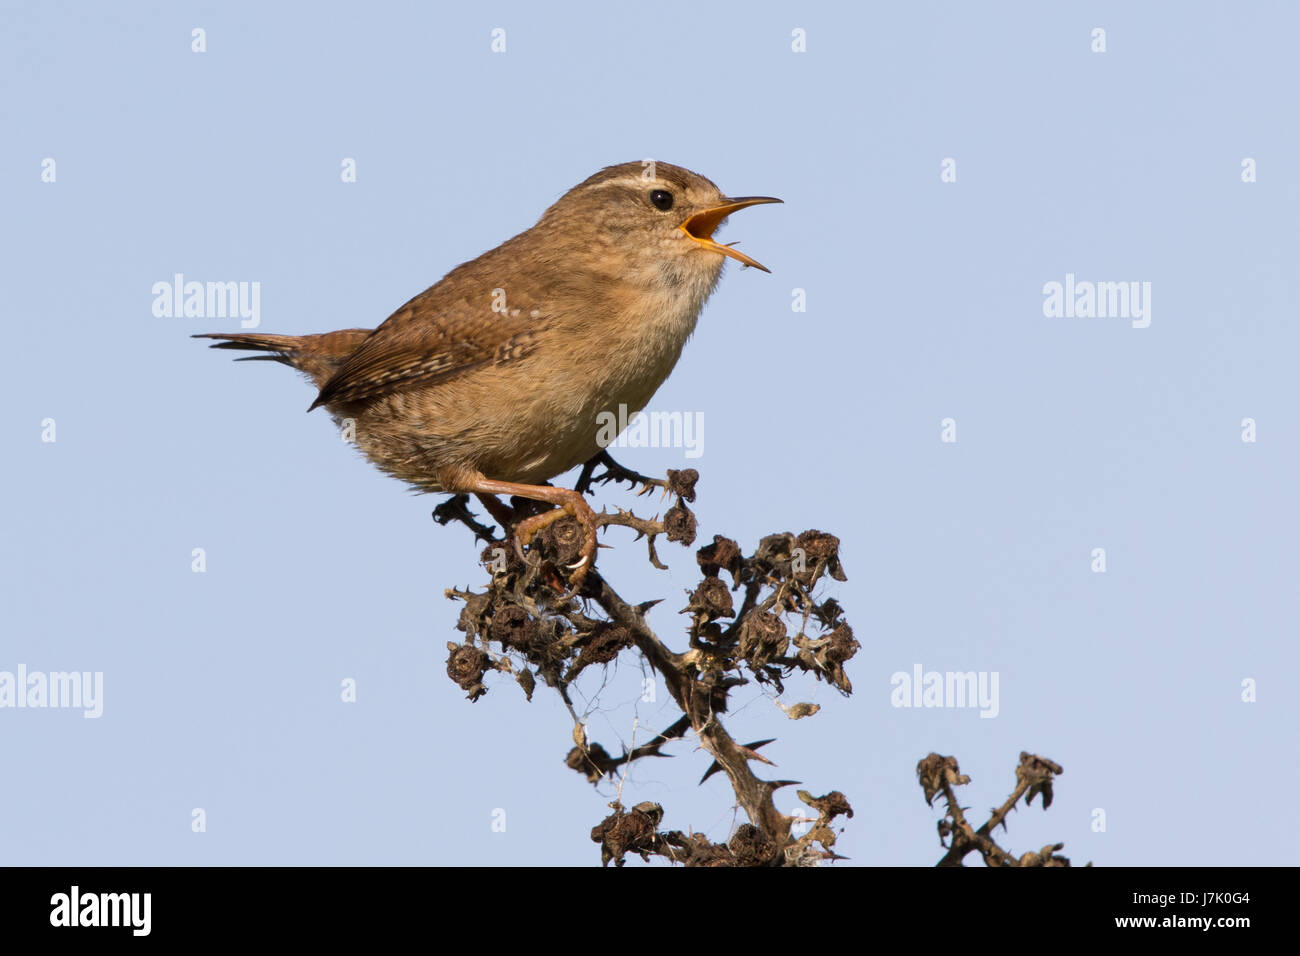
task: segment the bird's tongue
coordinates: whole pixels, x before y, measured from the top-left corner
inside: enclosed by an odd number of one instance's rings
[[[712,235],[721,222],[734,212],[753,205],[782,201],[771,197],[746,197],[737,199],[729,199],[719,206],[704,210],[691,216],[682,224],[681,229],[693,240],[705,248],[766,272],[771,272],[766,267],[750,257],[732,247],[734,244],[722,245],[713,240]]]

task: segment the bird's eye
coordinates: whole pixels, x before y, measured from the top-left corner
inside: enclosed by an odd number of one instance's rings
[[[662,211],[667,211],[671,209],[674,202],[674,198],[672,194],[665,190],[656,189],[650,192],[649,197],[652,204],[658,209]]]

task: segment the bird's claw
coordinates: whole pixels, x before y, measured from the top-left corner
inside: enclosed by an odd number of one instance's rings
[[[596,514],[580,494],[572,491],[572,497],[566,497],[556,508],[542,514],[530,517],[516,526],[514,538],[517,551],[523,559],[523,550],[537,533],[567,514],[574,517],[583,531],[584,539],[577,562],[565,566],[571,572],[569,596],[575,595],[593,564],[598,546]]]

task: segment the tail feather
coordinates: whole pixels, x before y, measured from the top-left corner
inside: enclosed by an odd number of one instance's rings
[[[234,359],[236,361],[273,361],[293,367],[293,362],[283,355],[263,355],[245,356]]]
[[[275,354],[242,357],[240,361],[256,360],[275,361],[297,369],[308,375],[318,387],[324,384],[344,360],[356,350],[370,333],[370,329],[347,329],[323,334],[296,336],[259,333],[213,333],[197,334],[192,337],[218,340],[210,348],[267,352]]]

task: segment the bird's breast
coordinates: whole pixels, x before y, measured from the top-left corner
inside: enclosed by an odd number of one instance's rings
[[[600,342],[590,362],[589,400],[601,409],[615,410],[621,404],[636,412],[644,407],[675,367],[685,344],[695,329],[700,313],[714,283],[685,276],[672,283],[662,282],[612,305],[612,315],[603,324],[603,334],[588,340]]]
[[[691,282],[688,278],[679,283],[665,283],[631,294],[614,294],[605,302],[605,314],[583,317],[583,326],[550,341],[568,353],[560,356],[537,352],[530,356],[531,378],[537,385],[531,400],[520,403],[519,456],[514,463],[521,475],[514,480],[547,480],[588,460],[601,449],[600,437],[608,438],[609,421],[625,424],[646,406],[674,368],[713,287],[714,281]]]

